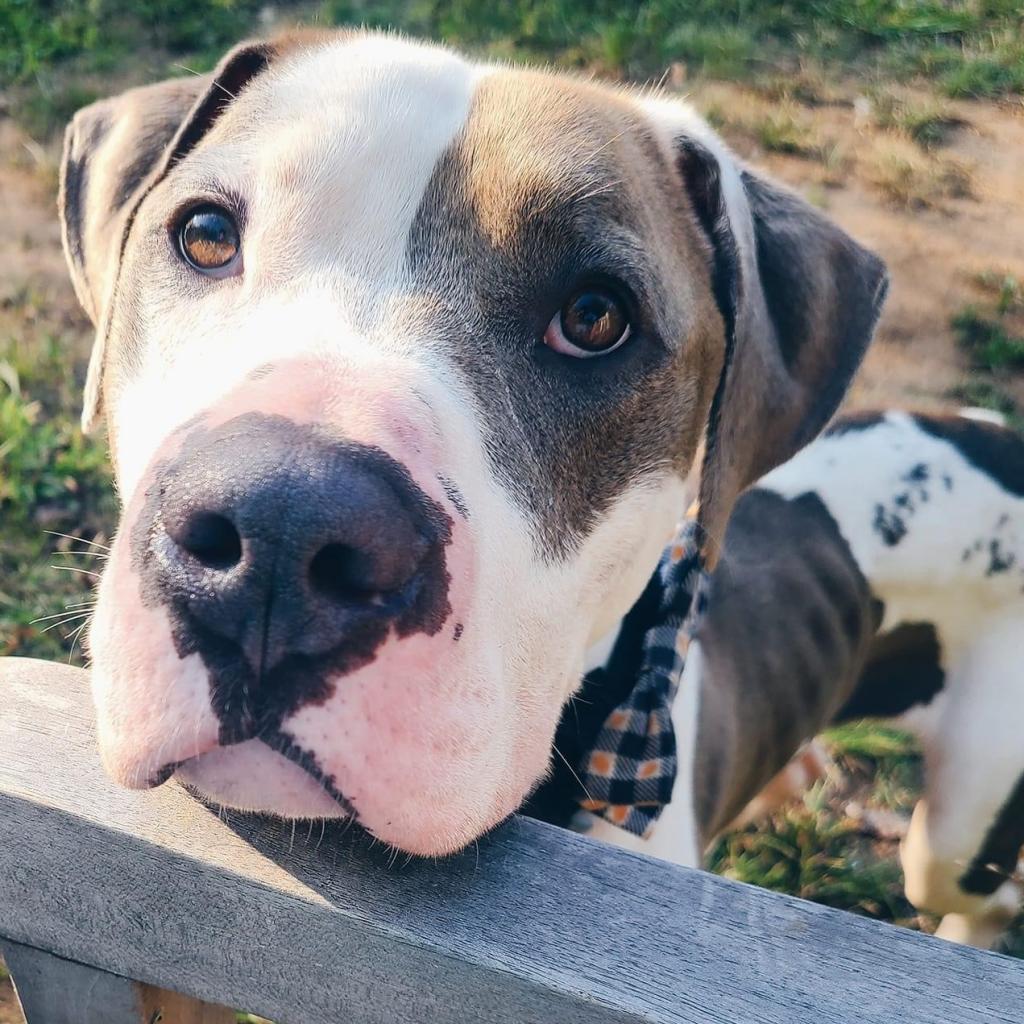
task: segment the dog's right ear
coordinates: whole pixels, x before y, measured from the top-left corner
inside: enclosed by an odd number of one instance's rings
[[[275,50],[269,43],[244,43],[231,50],[211,74],[175,79],[135,89],[85,107],[75,115],[65,134],[58,201],[65,252],[77,297],[98,331],[88,371],[82,419],[84,429],[89,430],[99,418],[102,402],[102,380],[109,315],[124,246],[137,208],[145,196],[177,162],[191,151],[247,83],[266,68]]]

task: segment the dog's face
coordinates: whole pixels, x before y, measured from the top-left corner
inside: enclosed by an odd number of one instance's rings
[[[639,593],[686,502],[686,482],[701,442],[706,445],[700,507],[710,538],[717,537],[739,488],[812,437],[832,412],[868,340],[882,292],[881,264],[796,199],[741,171],[704,125],[683,107],[546,74],[472,65],[446,51],[358,33],[240,46],[212,76],[156,85],[86,108],[68,131],[60,204],[76,291],[99,328],[85,401],[88,421],[103,404],[124,510],[90,631],[102,755],[113,777],[129,786],[153,786],[173,773],[219,802],[297,817],[353,815],[376,836],[410,853],[437,854],[461,847],[513,811],[547,770],[556,720],[580,678],[586,648],[610,629]]]

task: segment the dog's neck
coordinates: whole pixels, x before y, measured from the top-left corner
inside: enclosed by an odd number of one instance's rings
[[[710,582],[708,613],[696,631],[702,649],[697,669],[687,673],[688,701],[676,701],[672,719],[679,742],[678,761],[693,768],[679,779],[671,800],[691,807],[699,846],[729,822],[806,741],[826,726],[852,695],[878,622],[868,585],[827,509],[813,494],[790,500],[756,489],[744,499],[731,525],[723,558]],[[577,769],[609,714],[621,705],[637,682],[647,632],[660,614],[663,588],[657,572],[617,628],[587,650],[587,675],[559,724],[550,775],[524,808],[529,814],[560,825],[571,824],[585,798]]]
[[[654,573],[636,603],[612,631],[588,649],[586,657],[586,673],[580,687],[567,704],[555,736],[554,745],[557,754],[553,757],[549,776],[532,795],[523,809],[525,814],[565,827],[570,825],[586,796],[577,769],[591,749],[602,727],[615,708],[624,702],[636,684],[642,658],[644,637],[654,619],[661,600],[662,590],[658,575]]]

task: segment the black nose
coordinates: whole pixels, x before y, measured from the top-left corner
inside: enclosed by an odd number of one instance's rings
[[[264,702],[275,692],[274,708],[318,697],[317,680],[365,665],[392,630],[400,637],[417,631],[436,632],[448,614],[445,547],[450,538],[450,520],[396,461],[379,449],[334,439],[315,427],[253,412],[211,430],[193,429],[177,458],[159,467],[133,542],[140,559],[145,594],[168,607],[180,655],[198,652],[236,701]]]

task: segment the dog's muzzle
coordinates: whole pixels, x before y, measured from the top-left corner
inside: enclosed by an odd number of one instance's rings
[[[131,532],[132,556],[142,582],[144,601],[167,607],[178,655],[200,654],[210,674],[213,707],[220,723],[220,742],[225,745],[272,733],[289,713],[327,698],[324,679],[352,672],[371,661],[387,636],[434,630],[448,613],[445,547],[450,539],[449,519],[398,462],[379,449],[338,439],[317,427],[276,416],[248,412],[211,429],[192,427],[177,455],[156,467],[144,510]]]

